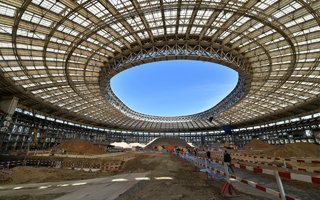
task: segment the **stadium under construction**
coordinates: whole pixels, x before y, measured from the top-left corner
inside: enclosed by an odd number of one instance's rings
[[[146,145],[157,138],[179,138],[191,144],[186,153],[190,153],[190,158],[179,154],[169,143],[139,151],[148,151],[147,159],[153,159],[153,152],[162,150],[162,159],[169,159],[168,163],[189,161],[201,168],[210,168],[207,162],[222,161],[221,154],[226,149],[231,152],[234,167],[240,169],[234,174],[259,181],[260,175],[249,175],[242,171],[245,167],[259,165],[259,173],[264,174],[264,164],[276,171],[287,170],[285,175],[280,173],[277,177],[307,182],[307,186],[294,185],[285,186],[291,195],[285,196],[282,185],[278,181],[270,198],[293,199],[316,199],[320,180],[320,0],[312,0],[145,0],[0,0],[0,151],[4,154],[24,155],[38,151],[57,151],[56,147],[68,141],[85,141],[105,149],[118,142],[135,143]],[[218,104],[205,111],[189,115],[172,117],[157,116],[140,113],[128,107],[111,89],[110,79],[127,69],[140,65],[165,60],[198,60],[221,64],[238,72],[238,81],[235,88]],[[190,191],[181,189],[178,194],[168,191],[169,196],[150,192],[160,178],[155,177],[141,192],[128,192],[132,185],[125,190],[117,190],[119,194],[108,199],[152,199],[147,194],[159,195],[159,199],[195,199]],[[255,148],[253,143],[257,141],[276,149],[294,144],[295,148],[302,147],[306,154],[278,154]],[[235,194],[227,194],[235,197],[240,192],[243,199],[268,199],[263,192],[272,190],[272,186],[268,183],[271,189],[267,188],[260,194],[238,185]],[[126,150],[121,155],[128,154],[128,158],[121,158],[123,172],[132,172],[130,160],[142,156]],[[82,196],[63,196],[50,193],[33,196],[29,199],[64,199],[86,199]],[[0,186],[0,191],[6,199],[15,198],[6,186]],[[200,192],[198,199],[210,199],[208,193]],[[226,195],[220,191],[215,195],[215,199],[223,199]],[[107,199],[104,193],[87,199]],[[206,162],[202,161],[208,151],[212,153]],[[242,157],[260,155],[261,160]],[[307,152],[310,144],[315,154]],[[208,189],[197,188],[194,194]],[[175,181],[178,177],[171,179],[161,177],[167,181]],[[296,173],[300,178],[294,179],[291,173]],[[101,161],[99,170],[106,169]],[[307,180],[301,176],[310,176],[311,182]],[[148,179],[134,179],[139,183]],[[99,189],[95,188],[96,195],[100,193]],[[306,194],[301,190],[308,187]],[[1,172],[6,177],[9,172]],[[154,168],[159,172],[165,169]],[[273,163],[267,162],[269,156]],[[232,177],[243,183],[238,177]],[[167,173],[173,173],[174,168]]]

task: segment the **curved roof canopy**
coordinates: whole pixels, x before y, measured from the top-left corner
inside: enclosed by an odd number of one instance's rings
[[[37,110],[55,116],[90,124],[113,128],[149,131],[183,131],[212,129],[230,123],[240,126],[259,123],[313,111],[320,109],[320,1],[314,0],[164,0],[0,0],[0,96],[15,95],[20,98],[20,106]],[[206,111],[189,116],[169,117],[150,116],[131,110],[115,96],[110,87],[110,78],[125,69],[143,63],[170,59],[187,59],[202,60],[220,63],[239,71],[239,80],[235,89],[216,106]]]

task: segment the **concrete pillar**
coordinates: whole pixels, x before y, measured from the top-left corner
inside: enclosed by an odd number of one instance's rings
[[[20,137],[19,133],[18,136],[17,134],[13,145],[13,149],[15,152],[17,144],[20,138]]]
[[[15,111],[17,104],[19,99],[17,97],[13,96],[11,97],[1,97],[0,100],[0,108],[3,112],[7,113],[7,114],[12,116]]]
[[[12,122],[12,116],[14,113],[19,99],[17,97],[13,96],[9,97],[0,97],[0,110],[4,112],[5,113],[5,117],[0,121],[0,151],[2,148],[2,146],[5,138],[8,133],[8,129],[10,125]]]

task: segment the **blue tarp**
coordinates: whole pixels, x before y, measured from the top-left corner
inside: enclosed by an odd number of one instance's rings
[[[220,164],[215,162],[202,159],[195,157],[187,153],[186,155],[180,154],[179,155],[181,158],[186,159],[194,164],[199,163],[203,165],[205,165],[207,161],[207,167],[208,166],[212,167],[221,171],[224,171],[224,169],[223,165]],[[217,179],[223,179],[224,177],[224,176],[218,173],[217,174],[214,170],[203,168],[205,169],[200,169],[201,172],[207,173],[213,176]]]

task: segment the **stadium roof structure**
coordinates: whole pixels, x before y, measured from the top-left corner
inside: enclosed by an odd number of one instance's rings
[[[160,131],[166,132],[214,129],[230,122],[237,126],[262,123],[282,118],[313,112],[320,109],[320,0],[162,0],[158,1],[148,0],[0,0],[0,96],[16,95],[19,99],[19,107],[31,109],[53,116],[93,125],[127,130]],[[173,59],[187,59],[208,61],[222,64],[240,72],[237,87],[223,100],[211,109],[193,115],[172,117],[152,116],[136,112],[127,107],[112,91],[110,87],[111,77],[128,68],[144,63]]]

